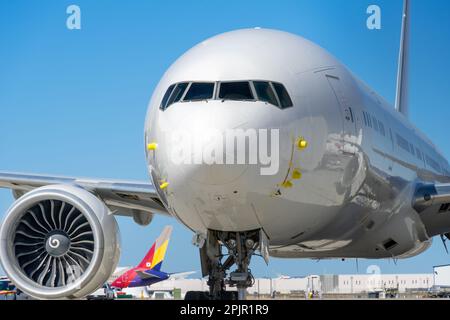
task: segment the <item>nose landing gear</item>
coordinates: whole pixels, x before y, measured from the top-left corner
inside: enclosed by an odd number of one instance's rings
[[[200,250],[201,263],[203,276],[209,276],[208,281],[209,291],[208,295],[189,293],[188,297],[198,297],[207,298],[213,300],[245,300],[246,296],[246,290],[253,285],[254,279],[249,267],[252,256],[259,249],[262,253],[267,263],[268,259],[267,244],[267,239],[262,230],[257,230],[242,232],[226,232],[209,230],[206,241]],[[238,291],[225,291],[226,285],[230,287],[236,287]],[[227,278],[227,271],[234,265],[236,265],[236,270],[231,272]],[[221,249],[225,249],[227,253],[223,254]]]

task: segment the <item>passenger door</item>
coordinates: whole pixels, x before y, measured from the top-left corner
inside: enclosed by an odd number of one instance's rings
[[[356,120],[354,112],[347,98],[346,98],[341,80],[336,76],[326,75],[327,80],[331,87],[335,95],[339,105],[342,117],[343,125],[343,133],[344,151],[350,153],[355,153],[351,146],[357,143],[357,135]]]

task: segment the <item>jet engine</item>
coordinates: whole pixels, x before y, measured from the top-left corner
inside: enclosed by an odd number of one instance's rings
[[[69,298],[74,299],[86,296],[102,286],[114,271],[120,255],[120,239],[116,220],[104,202],[88,191],[73,185],[51,185],[35,189],[20,197],[9,209],[0,229],[0,259],[3,267],[10,279],[19,289],[33,297],[40,299],[56,299]]]

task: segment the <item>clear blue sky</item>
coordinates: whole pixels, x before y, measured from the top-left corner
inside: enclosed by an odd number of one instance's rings
[[[264,1],[260,0],[202,1],[198,0],[170,1],[43,0],[39,1],[0,0],[0,170],[7,170],[79,176],[147,180],[143,148],[143,125],[148,101],[159,79],[172,62],[190,47],[211,36],[230,30],[255,26],[285,30],[306,37],[327,49],[390,102],[394,99],[402,1],[398,0],[373,1],[359,0],[322,0]],[[411,118],[449,157],[450,153],[448,134],[450,114],[450,2],[446,0],[413,1],[413,18],[411,60]],[[122,265],[133,265],[139,261],[165,224],[174,224],[174,233],[163,268],[171,272],[200,269],[198,250],[190,244],[192,234],[172,219],[157,217],[149,227],[138,227],[130,219],[119,218],[122,237]],[[296,275],[331,273],[356,273],[356,261],[271,260],[267,269],[259,257],[255,257],[252,269],[257,276]],[[432,248],[418,257],[399,261],[396,266],[392,261],[359,261],[359,272],[365,272],[367,265],[378,264],[384,273],[431,272],[433,265],[450,263],[450,256],[446,254],[440,241],[436,240]],[[366,8],[371,4],[378,4],[382,10],[382,31],[369,31],[366,27]],[[66,28],[66,7],[71,4],[80,5],[82,14],[82,30],[70,31]],[[0,216],[13,201],[9,191],[0,191]]]

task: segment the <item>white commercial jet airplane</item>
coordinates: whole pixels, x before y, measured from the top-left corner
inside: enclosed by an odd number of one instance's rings
[[[252,255],[259,251],[267,262],[269,256],[289,258],[403,258],[415,256],[428,248],[434,236],[448,237],[450,230],[450,168],[448,163],[429,139],[407,120],[407,91],[409,19],[409,2],[405,0],[401,44],[396,109],[360,81],[345,67],[322,48],[300,37],[284,32],[257,28],[224,33],[200,43],[177,60],[164,75],[152,96],[145,125],[145,148],[151,183],[71,178],[0,172],[0,187],[11,188],[17,200],[8,211],[1,227],[0,257],[4,270],[17,287],[30,295],[40,299],[77,298],[85,296],[102,285],[114,271],[119,255],[119,238],[115,215],[131,216],[139,225],[148,225],[156,214],[172,216],[194,232],[194,244],[199,245],[203,276],[209,276],[210,299],[233,298],[225,290],[225,284],[236,286],[242,299],[253,280],[249,267]],[[244,141],[226,142],[226,163],[219,158],[224,133],[244,133]],[[254,136],[258,134],[259,148],[271,150],[269,158],[260,150],[258,160],[253,162],[256,152],[250,145]],[[198,160],[198,150],[216,156],[216,161]],[[212,129],[216,130],[216,139],[204,139]],[[188,298],[206,298],[204,294],[192,292]],[[245,160],[234,163],[235,154],[238,158],[244,152]],[[187,148],[193,142],[196,150]],[[237,270],[227,272],[235,264]],[[271,141],[264,135],[271,132]]]

